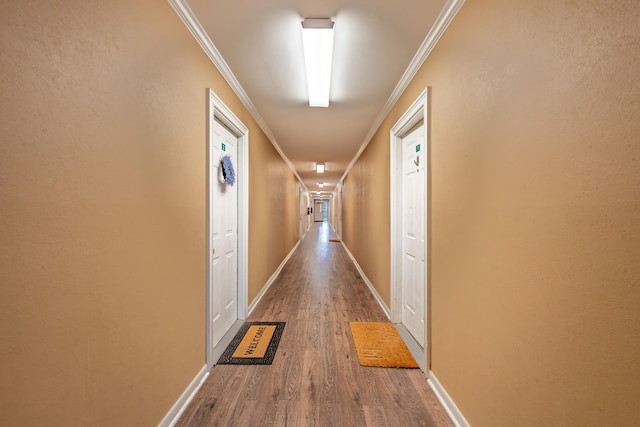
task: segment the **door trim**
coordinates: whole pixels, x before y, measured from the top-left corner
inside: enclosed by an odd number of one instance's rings
[[[206,264],[206,359],[207,368],[211,369],[214,365],[212,344],[213,340],[211,298],[213,287],[211,275],[211,258],[212,242],[211,227],[214,209],[211,192],[218,179],[217,172],[212,173],[210,165],[213,164],[213,125],[215,118],[223,123],[238,139],[238,152],[236,162],[236,183],[238,195],[238,219],[237,223],[238,247],[238,279],[237,320],[246,320],[248,301],[248,270],[249,178],[249,130],[217,96],[212,89],[208,89],[207,138],[207,216],[206,237],[207,241]]]
[[[343,237],[343,193],[344,181],[340,181],[336,189],[337,199],[337,228],[336,233],[341,240]]]
[[[316,217],[318,213],[317,205],[320,204],[321,206],[321,212],[324,206],[324,203],[322,199],[313,199],[313,222],[323,222],[323,219],[317,220]]]
[[[430,264],[430,253],[429,249],[430,239],[430,213],[429,182],[431,155],[429,140],[428,106],[430,89],[426,88],[390,130],[390,243],[391,311],[391,321],[396,324],[402,322],[402,285],[401,281],[402,265],[402,146],[402,140],[418,123],[423,122],[425,127],[425,139],[424,143],[426,156],[425,173],[425,239],[425,265],[427,270],[425,274],[425,324],[424,371],[427,376],[430,368],[430,313],[429,304]]]
[[[306,234],[307,229],[306,224],[306,216],[305,195],[304,190],[301,184],[297,182],[298,194],[298,214],[299,218],[298,222],[299,234],[299,242],[303,239]]]

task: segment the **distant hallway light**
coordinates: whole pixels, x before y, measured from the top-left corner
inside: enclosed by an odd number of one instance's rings
[[[310,107],[329,107],[330,84],[332,60],[334,31],[334,22],[329,18],[307,18],[302,21],[302,31],[309,102]]]
[[[324,163],[317,163],[316,166],[316,172],[319,173],[324,173],[325,171],[325,167]]]

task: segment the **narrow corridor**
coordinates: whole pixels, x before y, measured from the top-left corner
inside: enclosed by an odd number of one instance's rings
[[[444,410],[427,384],[423,373],[416,369],[367,368],[359,365],[349,326],[349,321],[388,321],[340,243],[328,242],[336,236],[326,221],[312,226],[276,281],[247,320],[252,321],[285,321],[286,325],[273,364],[264,366],[216,365],[179,421],[178,426],[333,426],[452,426]]]

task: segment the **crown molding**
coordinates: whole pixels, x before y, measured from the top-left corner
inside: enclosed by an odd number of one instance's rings
[[[169,3],[217,69],[248,111],[274,147],[280,156],[290,169],[305,190],[309,191],[290,160],[287,157],[279,146],[272,132],[245,91],[236,78],[228,65],[197,19],[185,0],[168,0]]]
[[[448,0],[417,52],[384,106],[370,128],[359,150],[349,164],[345,172],[338,182],[343,181],[364,151],[384,120],[424,63],[466,0]]]

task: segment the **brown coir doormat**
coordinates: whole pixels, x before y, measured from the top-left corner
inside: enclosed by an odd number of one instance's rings
[[[217,362],[219,364],[252,365],[268,365],[272,364],[277,348],[285,326],[285,322],[246,322],[241,328]]]
[[[393,325],[394,324],[383,322],[350,322],[351,329],[360,364],[364,366],[377,367],[404,368],[419,368],[418,365]]]

